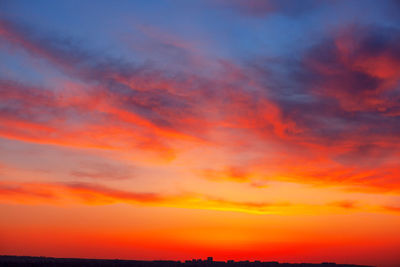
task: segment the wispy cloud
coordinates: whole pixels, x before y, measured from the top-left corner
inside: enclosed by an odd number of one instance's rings
[[[0,201],[4,203],[13,203],[36,204],[44,203],[57,205],[61,205],[71,203],[77,203],[89,205],[104,205],[122,203],[137,205],[157,206],[213,210],[240,212],[255,214],[280,214],[284,215],[303,214],[340,213],[344,211],[363,212],[398,212],[398,208],[389,206],[374,206],[348,200],[344,200],[323,204],[306,204],[286,202],[268,202],[258,201],[232,200],[195,193],[182,193],[171,195],[152,192],[135,192],[117,189],[98,184],[77,182],[35,183],[21,183],[4,181],[0,183]]]
[[[396,70],[399,64],[398,29],[384,27],[351,25],[341,28],[318,40],[294,61],[283,58],[275,62],[258,57],[251,65],[224,59],[214,60],[218,66],[215,73],[199,74],[189,69],[184,72],[162,68],[153,64],[138,65],[133,62],[124,62],[100,53],[92,52],[71,38],[53,36],[3,18],[0,22],[0,40],[15,50],[23,50],[33,57],[41,59],[70,77],[71,81],[58,82],[57,90],[2,78],[0,82],[1,120],[0,137],[31,142],[82,148],[98,148],[124,152],[133,151],[150,153],[167,162],[180,157],[195,147],[206,146],[248,155],[238,168],[233,160],[216,167],[204,168],[192,163],[191,169],[204,169],[198,175],[208,180],[229,180],[258,186],[269,180],[280,180],[324,186],[342,186],[345,190],[399,193],[397,162],[399,157],[398,133],[398,85],[400,75]],[[190,45],[168,35],[158,35],[158,31],[146,29],[148,36],[161,37],[161,41],[192,53]],[[77,177],[103,177],[97,171],[71,171],[71,175]],[[277,68],[286,68],[285,74],[275,73]]]

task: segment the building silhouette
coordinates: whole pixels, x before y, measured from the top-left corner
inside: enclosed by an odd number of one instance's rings
[[[121,260],[93,259],[65,258],[39,257],[16,256],[0,256],[0,267],[6,266],[9,267],[20,267],[24,266],[39,267],[61,266],[64,267],[114,267],[189,267],[370,267],[372,266],[367,266],[347,264],[340,264],[325,262],[319,264],[303,263],[294,264],[288,263],[280,263],[276,261],[239,261],[230,260],[226,261],[214,261],[213,257],[209,257],[205,260],[199,259],[186,260],[185,262],[177,261],[160,260],[154,261]]]

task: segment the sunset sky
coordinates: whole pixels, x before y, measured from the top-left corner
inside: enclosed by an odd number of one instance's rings
[[[400,266],[400,1],[236,0],[97,0],[40,1],[0,0],[0,254],[67,257],[182,260],[212,256],[217,260],[275,260],[283,262],[323,262],[370,264],[387,267]]]

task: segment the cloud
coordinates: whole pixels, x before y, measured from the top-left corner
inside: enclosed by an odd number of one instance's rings
[[[52,36],[13,22],[2,19],[0,23],[0,39],[13,49],[22,50],[66,74],[71,80],[57,81],[56,88],[32,85],[4,78],[0,80],[0,137],[38,143],[83,148],[97,148],[142,154],[150,152],[168,162],[203,144],[225,152],[234,152],[249,158],[237,168],[234,161],[226,163],[227,168],[199,168],[194,162],[190,169],[205,169],[199,174],[205,179],[234,181],[263,186],[263,179],[280,180],[324,186],[338,186],[357,191],[369,191],[398,193],[400,186],[396,164],[399,157],[398,137],[400,133],[399,109],[400,51],[398,46],[400,35],[398,29],[355,25],[339,30],[331,36],[319,40],[295,61],[283,59],[273,61],[255,58],[253,65],[216,59],[217,71],[201,75],[189,66],[185,72],[161,68],[153,64],[138,65],[132,62],[125,62],[86,49],[71,38]],[[70,174],[77,178],[124,177],[102,170],[73,170]],[[159,37],[168,44],[188,50],[188,44],[180,44],[168,35]],[[281,67],[288,71],[283,74],[273,72]],[[151,36],[159,34],[149,31]]]
[[[300,2],[293,1],[287,0],[226,0],[217,0],[213,4],[221,7],[230,8],[241,14],[248,16],[259,17],[263,17],[268,15],[281,14],[288,16],[297,16],[308,12],[318,6],[320,3],[319,1],[311,0],[307,0]]]
[[[84,202],[91,204],[95,204],[116,203],[120,202],[131,203],[154,203],[166,201],[173,198],[173,197],[164,196],[156,193],[141,193],[131,192],[108,188],[108,187],[93,184],[76,182],[78,183],[70,183],[60,184],[61,188],[65,189]]]
[[[380,145],[371,143],[361,144],[356,144],[343,153],[336,156],[334,159],[344,165],[353,166],[362,166],[367,167],[373,165],[377,167],[386,162],[388,158],[393,157],[393,146]]]
[[[400,63],[400,51],[398,44],[400,33],[398,29],[377,27],[378,26],[364,27],[354,25],[339,31],[335,37],[323,41],[310,50],[304,60],[305,66],[310,72],[309,82],[315,95],[335,99],[343,110],[349,112],[371,112],[388,116],[396,109],[399,96],[395,89],[400,78],[400,74],[397,70]]]
[[[242,201],[234,201],[202,195],[191,193],[185,193],[174,195],[166,195],[157,193],[141,192],[132,192],[115,189],[97,184],[85,183],[24,183],[6,182],[2,181],[0,185],[0,201],[7,203],[18,202],[16,203],[33,204],[43,203],[52,204],[59,204],[78,203],[90,205],[103,205],[108,204],[123,203],[139,205],[162,206],[184,208],[230,211],[261,214],[274,213],[290,213],[292,208],[297,211],[298,207],[293,207],[288,203],[274,203]]]
[[[297,207],[288,202],[275,203],[263,202],[239,201],[235,201],[227,200],[219,198],[208,197],[207,199],[206,206],[210,206],[212,210],[213,209],[230,211],[249,212],[259,214],[285,214],[289,208],[290,212],[296,212]]]
[[[64,72],[80,82],[65,82],[57,85],[58,89],[43,88],[3,79],[1,83],[1,99],[3,103],[3,117],[9,124],[4,125],[3,136],[33,142],[113,149],[127,146],[157,151],[169,158],[173,158],[175,153],[168,143],[183,140],[202,142],[208,139],[209,130],[224,124],[230,128],[240,128],[251,129],[261,135],[271,135],[283,138],[296,127],[290,122],[283,121],[276,106],[263,96],[248,92],[246,87],[254,87],[253,83],[244,70],[234,64],[226,62],[221,63],[221,71],[226,79],[219,79],[217,75],[209,77],[202,77],[195,74],[177,73],[159,70],[153,66],[138,67],[131,63],[125,63],[89,52],[76,45],[72,45],[70,39],[49,36],[9,21],[1,20],[2,29],[1,36],[11,45],[27,51],[34,56],[45,60],[50,64]],[[118,138],[107,138],[111,135]],[[112,124],[104,126],[105,122]]]
[[[329,203],[330,205],[338,207],[345,209],[357,209],[358,207],[358,203],[356,201],[346,200],[342,200],[344,201],[340,201]]]
[[[65,183],[27,183],[5,182],[1,182],[0,186],[2,201],[11,202],[36,203],[45,201],[47,203],[61,203],[67,201],[77,201],[81,203],[96,205],[118,203],[154,203],[166,201],[169,198],[155,193],[137,193],[118,190],[95,184],[75,182]]]
[[[290,204],[286,203],[246,202],[226,200],[208,196],[191,193],[185,193],[174,195],[166,195],[157,193],[141,192],[132,192],[115,189],[97,184],[77,182],[75,183],[27,183],[1,182],[0,187],[0,201],[7,203],[12,203],[37,204],[41,203],[52,204],[60,204],[77,203],[89,205],[100,205],[120,203],[139,205],[161,206],[185,208],[230,211],[258,214],[275,213],[287,213],[281,208],[291,208]]]
[[[249,162],[247,168],[263,174],[270,179],[275,179],[299,183],[309,183],[321,186],[337,186],[363,192],[399,193],[399,176],[395,165],[399,158],[398,138],[399,134],[399,116],[395,115],[399,107],[399,91],[400,73],[398,72],[400,31],[394,28],[372,26],[344,25],[331,36],[316,40],[314,45],[307,49],[299,56],[299,60],[285,60],[270,62],[263,59],[257,60],[247,68],[252,68],[253,79],[266,93],[268,101],[278,112],[277,121],[287,123],[283,131],[285,138],[274,140],[275,148],[273,157],[261,156]],[[283,73],[274,71],[274,64],[276,69],[283,68],[287,70]],[[273,140],[265,134],[263,140]],[[271,74],[276,78],[268,80]],[[257,128],[261,133],[263,128]]]
[[[76,169],[70,171],[69,175],[78,179],[84,179],[105,180],[119,180],[130,179],[134,177],[135,175],[132,167],[123,166],[119,165],[120,166],[113,165],[104,162],[100,163],[82,163],[80,167]]]
[[[248,182],[251,178],[248,176],[252,175],[245,169],[244,168],[231,166],[226,168],[227,169],[221,170],[205,169],[201,171],[200,170],[200,175],[209,180],[214,181],[221,181],[225,180],[227,181],[244,182]]]
[[[400,207],[398,206],[382,206],[382,209],[389,212],[397,214],[400,213]]]
[[[161,206],[202,209],[219,210],[226,210],[253,213],[263,213],[274,207],[274,204],[230,201],[196,194],[190,194],[186,193],[174,195],[166,195],[157,193],[141,192],[133,192],[116,189],[97,184],[77,182],[71,183],[72,182],[64,183],[26,183],[6,182],[4,181],[0,183],[0,200],[7,203],[13,202],[29,204],[43,203],[52,204],[62,204],[78,202],[82,204],[97,205],[120,203]]]
[[[53,201],[57,199],[57,196],[52,191],[45,187],[43,187],[39,184],[28,185],[24,185],[16,183],[12,183],[0,182],[0,197],[7,202],[11,201],[22,202],[34,200],[47,201]]]
[[[84,62],[90,62],[93,58],[89,53],[80,49],[79,48],[77,43],[73,42],[71,38],[67,38],[63,36],[46,36],[34,30],[30,27],[24,24],[0,18],[0,40],[1,40],[12,47],[22,49],[35,57],[37,57],[47,61],[68,73],[72,74],[76,74],[81,71],[90,66],[85,66]]]
[[[32,205],[38,204],[65,205],[75,203],[87,205],[105,205],[121,203],[136,205],[156,206],[226,211],[241,212],[253,214],[280,214],[284,215],[303,214],[316,214],[348,211],[357,212],[391,213],[399,211],[399,208],[394,206],[370,205],[364,203],[348,200],[336,201],[324,204],[312,204],[292,203],[287,201],[275,202],[236,200],[231,200],[213,196],[194,193],[179,193],[171,195],[153,192],[133,192],[125,190],[116,189],[96,183],[70,182],[62,182],[46,183],[1,181],[0,184],[0,202],[5,203],[20,203]]]

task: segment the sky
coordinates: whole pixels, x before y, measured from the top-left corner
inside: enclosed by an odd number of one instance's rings
[[[0,254],[67,257],[182,260],[212,256],[217,260],[257,260],[289,262],[328,262],[366,264],[388,267],[400,266],[400,219],[400,5],[398,1],[334,0],[198,0],[94,1],[84,0],[56,1],[0,0]]]

